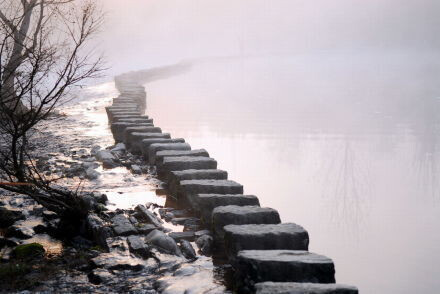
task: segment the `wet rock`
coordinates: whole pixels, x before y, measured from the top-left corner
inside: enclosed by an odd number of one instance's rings
[[[19,211],[11,210],[9,210],[3,207],[0,207],[0,228],[6,228],[12,225],[16,221],[25,219],[24,215]]]
[[[186,232],[173,232],[169,233],[169,236],[175,240],[176,242],[180,242],[182,240],[186,240],[192,242],[195,240],[195,236],[194,232],[188,231]]]
[[[178,185],[180,184],[180,181],[187,180],[215,179],[220,180],[225,180],[228,178],[228,174],[226,171],[215,169],[188,169],[190,170],[172,171],[168,174],[168,189],[172,195],[175,195],[178,189]],[[163,159],[162,162],[163,164]]]
[[[199,249],[202,254],[203,255],[207,256],[211,256],[212,255],[213,243],[213,238],[209,235],[203,235],[197,239],[196,242],[195,242]]]
[[[138,236],[134,235],[127,237],[127,241],[129,246],[130,252],[131,252],[140,256],[144,258],[147,258],[151,256],[150,251],[148,246],[143,239]]]
[[[132,256],[123,255],[116,253],[103,253],[96,257],[91,260],[96,267],[103,268],[110,270],[123,270],[140,271],[144,269],[145,263],[141,259],[130,257]]]
[[[308,250],[309,238],[307,231],[302,227],[293,223],[285,223],[283,224],[264,224],[232,225],[228,225],[223,228],[225,232],[225,236],[224,236],[226,252],[231,257],[236,256],[237,253],[242,250],[269,250],[278,249],[301,250]]]
[[[93,270],[88,276],[89,280],[94,284],[100,284],[102,283],[107,284],[113,281],[115,277],[114,276],[114,275],[107,270],[105,269],[100,268]]]
[[[222,244],[224,237],[224,231],[223,227],[227,225],[234,224],[238,225],[251,224],[278,224],[281,222],[279,214],[275,209],[269,208],[263,208],[256,206],[237,206],[231,205],[229,206],[223,206],[217,207],[213,210],[212,217],[212,226],[214,234],[214,237],[220,248]]]
[[[270,281],[275,282],[290,282],[313,283],[335,283],[335,271],[333,262],[329,258],[306,251],[286,250],[245,250],[239,252],[237,256],[236,261],[233,265],[235,270],[235,280],[240,293],[253,293],[253,288],[255,283]]]
[[[352,286],[337,284],[327,284],[305,283],[283,282],[264,282],[255,284],[256,294],[358,294],[358,289]]]
[[[201,231],[196,231],[195,233],[195,237],[198,238],[204,235],[209,235],[212,233],[208,230],[199,230]]]
[[[112,229],[106,226],[105,225],[101,218],[94,214],[88,214],[86,225],[88,233],[96,243],[103,247],[107,249],[107,243],[106,239],[113,236],[113,234]]]
[[[183,231],[185,232],[190,231],[196,231],[200,229],[201,223],[200,219],[196,218],[190,218],[184,222],[184,227]]]
[[[129,249],[128,242],[126,237],[117,236],[115,237],[110,237],[106,239],[106,244],[107,242],[106,248],[108,248],[108,251],[112,253],[116,252],[127,255],[129,254]]]
[[[118,164],[116,158],[110,151],[106,150],[101,150],[97,152],[95,156],[98,161],[102,162],[104,168],[113,168],[117,166],[118,166]]]
[[[158,230],[153,230],[153,231],[149,233],[146,237],[146,241],[160,251],[169,254],[180,256],[182,255],[181,252],[176,243],[173,239],[164,233]]]
[[[91,156],[95,156],[100,149],[101,151],[101,147],[98,145],[94,145],[91,150],[90,153]]]
[[[9,237],[14,237],[20,239],[30,239],[35,233],[33,229],[26,226],[17,225],[13,225],[8,228],[5,234],[6,237],[11,238]]]
[[[120,143],[116,144],[114,148],[111,149],[111,151],[112,153],[117,152],[122,152],[122,153],[126,151],[126,147],[124,143]]]
[[[82,169],[87,171],[87,169],[95,169],[99,167],[99,164],[95,162],[91,162],[87,161],[88,162],[83,162],[82,165]]]
[[[141,119],[141,120],[137,122],[133,122],[127,121],[129,122],[123,122],[121,121],[116,123],[112,123],[111,126],[111,131],[115,140],[115,142],[123,142],[124,140],[124,132],[126,128],[133,126],[151,126],[154,120],[150,119]],[[129,149],[129,146],[126,146],[126,149]]]
[[[175,225],[184,225],[185,223],[193,220],[194,221],[198,221],[198,219],[193,217],[176,217],[172,219],[171,220],[172,224]]]
[[[59,217],[58,216],[55,212],[54,212],[46,210],[42,212],[42,215],[45,220],[53,220]]]
[[[94,192],[93,191],[92,196],[95,200],[97,202],[102,204],[106,204],[108,200],[108,198],[106,194],[98,193],[99,192]]]
[[[240,206],[260,206],[259,200],[256,196],[252,195],[230,194],[198,194],[192,195],[191,193],[188,197],[191,204],[194,210],[197,214],[201,216],[203,222],[209,226],[211,225],[212,216],[212,212],[216,207],[223,206],[233,205]]]
[[[113,228],[114,232],[115,230],[116,235],[125,236],[136,234],[137,234],[137,230],[125,216],[121,214],[120,214],[118,215],[117,215],[111,219]]]
[[[142,174],[142,168],[141,170],[140,166],[136,165],[131,165],[131,171],[135,174],[139,175]]]
[[[161,227],[156,227],[155,225],[151,224],[143,224],[141,223],[136,226],[136,227],[139,233],[144,234],[148,234],[154,230],[157,229],[161,229]]]
[[[180,245],[180,249],[185,258],[189,259],[187,260],[192,260],[196,259],[196,253],[193,247],[189,241],[185,240],[181,240]]]
[[[92,247],[93,247],[93,242],[81,236],[75,236],[72,240],[72,244],[75,248],[82,249],[88,249]]]
[[[86,178],[90,180],[95,180],[99,178],[101,174],[99,172],[95,170],[91,167],[86,170]]]
[[[32,228],[36,234],[50,233],[49,232],[51,231],[48,225],[44,224],[39,224],[37,225]]]
[[[4,247],[14,247],[18,245],[19,244],[15,241],[14,240],[3,237],[0,237],[0,249]]]
[[[173,157],[190,156],[209,157],[209,153],[204,149],[198,149],[196,150],[168,150],[158,151],[156,154],[154,159],[151,159],[155,162],[150,162],[150,164],[155,164],[159,166],[163,165],[163,159],[166,157]]]
[[[154,225],[157,227],[161,227],[162,225],[162,221],[152,212],[142,205],[137,205],[135,208],[136,214],[135,216],[141,221],[153,224]]]

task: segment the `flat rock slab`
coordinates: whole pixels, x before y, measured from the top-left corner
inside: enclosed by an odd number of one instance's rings
[[[159,151],[168,150],[191,150],[191,146],[187,143],[153,143],[155,144],[151,144],[148,148],[148,157],[146,157],[150,162],[150,164],[155,161],[155,157],[157,152]]]
[[[242,206],[230,205],[228,206],[223,206],[217,207],[213,210],[212,215],[212,226],[214,233],[214,239],[222,244],[224,240],[224,226],[233,224],[237,225],[254,224],[277,224],[281,223],[280,217],[278,212],[274,209],[270,208],[264,208],[256,206]]]
[[[190,203],[197,214],[201,216],[202,221],[210,228],[212,217],[212,212],[216,207],[223,206],[233,205],[240,206],[261,206],[257,197],[253,195],[231,194],[197,194],[193,195],[189,195]]]
[[[146,158],[148,158],[148,154],[149,148],[152,144],[168,144],[181,143],[185,143],[185,140],[182,138],[177,138],[171,139],[170,137],[166,138],[154,138],[142,137],[139,133],[139,138],[133,138],[133,141],[132,146],[136,146],[131,148],[136,148],[140,150],[140,153]]]
[[[149,126],[153,126],[153,120],[149,118],[148,122],[136,123],[126,122],[122,122],[112,123],[111,126],[111,131],[116,142],[123,142],[124,138],[124,132],[126,128],[134,126],[140,126],[144,127]]]
[[[117,111],[115,110],[111,110],[113,111],[109,111],[107,114],[110,121],[113,121],[113,117],[117,116],[130,115],[135,115],[139,116],[143,114],[138,110],[121,110]]]
[[[156,227],[160,227],[162,226],[162,222],[154,213],[149,210],[143,205],[137,205],[135,208],[137,218],[141,221],[149,223],[155,225]]]
[[[204,169],[200,170],[192,169],[187,170],[177,171],[171,171],[168,175],[168,189],[171,194],[175,196],[179,185],[181,180],[191,180],[210,179],[225,180],[228,178],[228,174],[225,170],[211,169]],[[163,158],[162,163],[163,165]]]
[[[179,189],[179,194],[183,195],[190,200],[189,195],[204,194],[243,194],[243,186],[235,181],[227,180],[185,180],[180,182]],[[165,161],[168,159],[166,157]]]
[[[169,236],[175,240],[176,242],[180,242],[182,240],[190,241],[191,242],[195,241],[195,233],[191,231],[186,231],[188,232],[173,232],[169,233]]]
[[[256,294],[358,294],[358,289],[355,287],[346,285],[338,284],[326,284],[306,283],[284,282],[265,282],[261,283],[257,283],[255,286]]]
[[[114,115],[113,118],[114,119],[110,122],[115,122],[122,121],[124,119],[136,118],[139,119],[148,119],[148,116],[142,115]]]
[[[142,154],[143,146],[142,140],[146,140],[151,139],[156,139],[156,140],[156,141],[151,141],[155,143],[157,142],[168,142],[170,141],[161,141],[160,140],[169,140],[171,139],[171,135],[168,133],[159,133],[139,132],[134,132],[129,135],[130,137],[131,138],[125,141],[130,142],[129,150],[134,154]],[[159,141],[158,141],[157,140],[158,139],[160,139]]]
[[[217,162],[214,158],[195,156],[182,156],[178,157],[165,157],[162,164],[158,170],[159,176],[168,176],[168,174],[174,171],[195,170],[205,170],[209,169],[216,170],[217,168]]]
[[[306,251],[284,250],[244,250],[239,252],[233,265],[235,270],[235,279],[241,292],[247,292],[252,289],[255,283],[271,281],[272,282],[289,282],[312,283],[335,283],[335,271],[333,261],[327,257]]]
[[[123,118],[118,120],[118,122],[123,122],[140,123],[152,123],[152,120],[148,118],[142,117],[138,118]]]
[[[284,223],[282,224],[259,224],[237,225],[228,225],[223,228],[225,233],[224,237],[226,252],[229,257],[234,257],[242,250],[273,250],[277,249],[292,250],[308,250],[309,238],[308,232],[302,227],[293,223]]]
[[[199,149],[195,150],[168,150],[158,151],[155,156],[153,164],[160,166],[163,164],[163,159],[166,157],[173,157],[190,156],[209,157],[209,153],[204,149]]]
[[[111,219],[112,223],[113,229],[114,230],[116,235],[126,236],[130,235],[137,234],[137,230],[125,216],[121,214],[115,216]]]

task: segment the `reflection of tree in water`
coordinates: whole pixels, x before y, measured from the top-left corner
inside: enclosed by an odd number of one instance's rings
[[[440,154],[439,136],[440,134],[440,102],[439,98],[424,99],[419,105],[414,122],[412,126],[414,131],[415,139],[415,154],[414,165],[418,180],[423,189],[425,195],[431,195],[436,201],[440,201],[440,177],[438,163],[438,158]]]
[[[324,189],[323,194],[329,209],[330,221],[334,224],[340,226],[350,234],[358,237],[358,233],[368,211],[369,199],[371,192],[371,186],[369,182],[370,177],[368,171],[368,166],[366,162],[363,162],[356,148],[356,143],[353,138],[346,137],[336,141],[335,149],[329,148],[329,161],[323,163],[324,167],[323,184]]]

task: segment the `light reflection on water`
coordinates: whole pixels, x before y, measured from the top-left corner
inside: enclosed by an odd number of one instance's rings
[[[186,74],[146,84],[149,96],[147,112],[163,130],[177,137],[183,137],[195,148],[206,148],[211,156],[218,160],[220,168],[229,171],[230,178],[244,184],[245,193],[258,195],[262,204],[279,210],[283,221],[291,221],[302,225],[309,231],[311,238],[310,250],[332,257],[336,264],[338,282],[358,285],[362,293],[431,293],[440,287],[438,264],[440,259],[437,249],[440,245],[440,181],[439,172],[440,104],[437,98],[440,70],[436,62],[404,62],[383,56],[379,61],[376,56],[370,60],[355,64],[355,57],[347,68],[335,67],[337,57],[308,60],[299,58],[276,58],[203,62],[196,65]]]

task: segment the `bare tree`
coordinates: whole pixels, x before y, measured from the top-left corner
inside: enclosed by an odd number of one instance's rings
[[[93,0],[0,0],[0,168],[0,187],[12,191],[27,194],[47,208],[67,217],[77,217],[86,212],[82,203],[76,193],[66,190],[53,188],[50,181],[44,178],[36,166],[35,161],[29,151],[29,138],[39,123],[49,117],[59,105],[67,101],[70,97],[69,92],[86,79],[97,77],[102,70],[102,59],[87,47],[87,43],[98,30],[103,20],[103,15]]]

